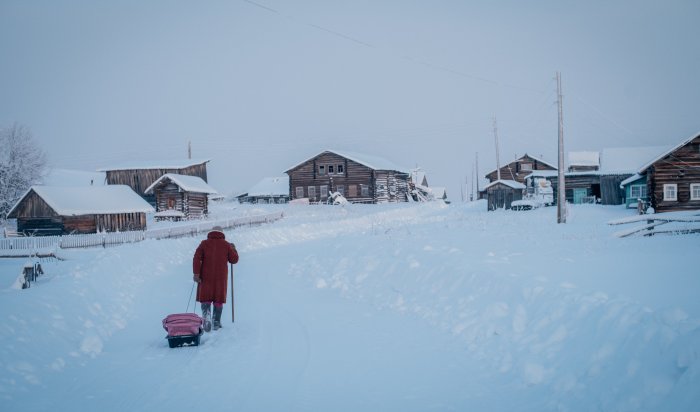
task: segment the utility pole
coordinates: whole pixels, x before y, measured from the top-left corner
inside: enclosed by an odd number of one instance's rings
[[[560,71],[556,75],[557,88],[558,124],[558,180],[557,213],[557,223],[566,223],[566,200],[564,168],[565,168],[564,160],[563,129],[563,109],[562,100],[561,77]]]
[[[192,155],[191,145],[191,141],[188,141],[188,159],[191,159],[192,158],[191,154]]]
[[[496,118],[494,115],[493,123],[493,127],[495,142],[496,153],[497,175],[497,180],[501,180],[500,167],[499,148],[499,144],[497,132],[497,123]]]
[[[476,200],[477,198],[478,200],[480,188],[479,187],[479,175],[478,156],[478,152],[476,152],[476,163],[475,167],[476,183],[476,192],[474,196]]]

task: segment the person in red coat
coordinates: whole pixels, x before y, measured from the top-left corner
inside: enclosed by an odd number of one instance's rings
[[[204,328],[208,333],[211,329],[211,308],[213,303],[214,311],[213,321],[215,330],[221,329],[221,317],[223,306],[226,301],[227,287],[228,263],[234,264],[238,262],[239,256],[234,244],[227,242],[221,226],[216,226],[207,234],[207,239],[202,241],[196,250],[193,260],[194,281],[198,283],[197,292],[197,301],[201,303],[202,312],[204,319]]]

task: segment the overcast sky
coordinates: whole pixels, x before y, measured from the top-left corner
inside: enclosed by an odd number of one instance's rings
[[[497,119],[502,164],[526,152],[556,163],[557,123],[555,72],[562,72],[565,150],[600,150],[606,147],[674,145],[700,130],[700,40],[697,29],[700,1],[561,1],[351,0],[162,1],[0,1],[0,127],[17,122],[29,127],[55,167],[89,170],[117,165],[124,161],[186,158],[189,140],[195,158],[209,158],[210,184],[226,194],[245,190],[263,177],[281,175],[290,167],[326,149],[349,150],[383,157],[395,163],[425,169],[430,185],[447,187],[449,198],[458,202],[464,178],[471,178],[477,151],[481,176],[496,167],[493,118]]]

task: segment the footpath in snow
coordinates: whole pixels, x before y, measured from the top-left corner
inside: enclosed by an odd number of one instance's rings
[[[557,225],[552,207],[523,212],[486,212],[482,202],[469,205],[369,205],[284,207],[285,219],[269,225],[227,231],[227,237],[237,244],[242,260],[235,266],[236,322],[231,324],[230,301],[224,309],[224,329],[204,336],[200,347],[169,349],[159,322],[166,314],[185,311],[191,288],[191,257],[200,239],[151,240],[125,246],[69,251],[65,261],[44,262],[46,274],[28,291],[9,288],[22,261],[0,260],[0,329],[4,344],[0,350],[0,409],[18,411],[48,410],[167,411],[206,408],[242,411],[275,410],[416,410],[543,411],[695,410],[700,403],[700,305],[697,298],[700,287],[696,259],[700,235],[616,238],[606,222],[632,215],[621,207],[573,206],[567,225]]]

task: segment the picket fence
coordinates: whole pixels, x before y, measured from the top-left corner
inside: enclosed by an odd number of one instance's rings
[[[86,234],[55,236],[5,238],[0,240],[0,257],[27,256],[42,254],[48,254],[58,249],[100,247],[138,242],[148,239],[161,239],[196,236],[202,233],[211,231],[213,227],[220,226],[225,229],[262,224],[271,222],[281,219],[283,215],[282,211],[268,214],[212,221],[207,221],[191,224],[153,230]]]

